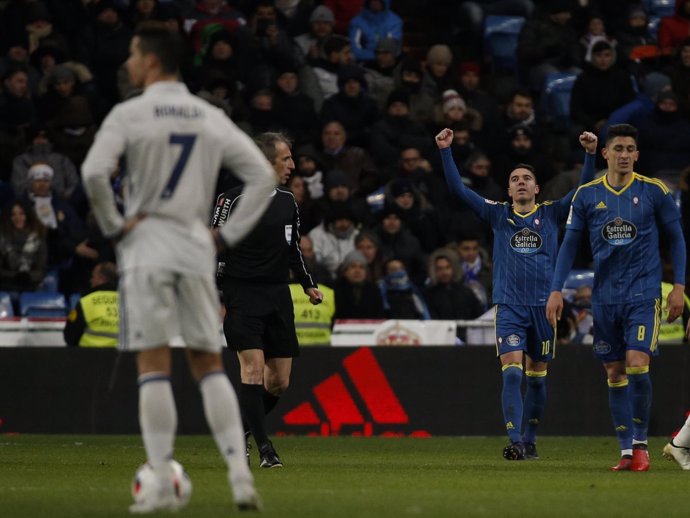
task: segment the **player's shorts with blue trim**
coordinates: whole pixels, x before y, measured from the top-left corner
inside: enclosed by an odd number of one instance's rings
[[[545,306],[509,305],[500,304],[496,305],[495,323],[496,341],[497,351],[499,356],[507,353],[521,350],[527,353],[533,361],[550,361],[555,355],[555,346],[556,332],[554,326],[547,321]]]
[[[620,304],[593,304],[593,350],[596,356],[605,363],[624,360],[626,351],[630,349],[644,352],[650,355],[658,355],[657,345],[661,315],[661,300],[657,298],[634,303]]]

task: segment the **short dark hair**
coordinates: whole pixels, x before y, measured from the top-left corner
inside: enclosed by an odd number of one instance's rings
[[[180,36],[175,32],[171,31],[161,22],[148,22],[140,25],[136,32],[135,36],[139,39],[138,45],[142,54],[154,54],[160,61],[162,70],[166,74],[177,74],[179,70],[182,59],[182,54],[183,44]]]
[[[614,138],[619,137],[630,137],[634,139],[635,143],[637,143],[638,136],[638,132],[637,128],[629,124],[617,124],[609,127],[607,135],[605,144],[608,145]]]
[[[514,165],[512,169],[511,168],[511,173],[517,169],[525,169],[531,172],[535,179],[536,181],[537,177],[536,174],[535,169],[532,165],[524,163],[519,163],[515,165]]]
[[[279,142],[284,142],[288,147],[292,148],[292,140],[285,134],[281,132],[265,132],[255,136],[254,141],[257,146],[262,152],[269,162],[272,163],[275,161],[277,155],[276,150],[276,144]]]
[[[111,262],[103,262],[97,264],[96,267],[99,268],[99,272],[105,279],[107,284],[118,284],[119,275],[117,267],[115,263]]]

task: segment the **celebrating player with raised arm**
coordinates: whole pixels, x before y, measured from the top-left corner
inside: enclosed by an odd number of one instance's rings
[[[131,505],[130,512],[143,513],[180,508],[173,485],[171,463],[177,418],[171,383],[171,358],[169,343],[180,336],[186,344],[191,373],[200,386],[206,418],[215,440],[227,464],[235,503],[241,509],[257,509],[262,506],[244,456],[244,438],[237,398],[225,372],[221,356],[219,305],[215,283],[216,247],[207,226],[220,164],[231,168],[245,183],[244,198],[215,239],[233,246],[249,232],[266,210],[276,180],[264,157],[250,139],[219,110],[192,94],[176,79],[182,46],[179,36],[165,29],[143,28],[133,37],[126,66],[133,84],[145,88],[142,95],[116,106],[107,116],[82,167],[84,185],[97,220],[105,236],[117,238],[118,265],[121,271],[120,292],[121,349],[136,351],[139,388],[139,419],[148,462],[156,476],[157,486],[152,499]],[[124,218],[116,209],[109,178],[123,154],[126,161],[127,181]]]
[[[512,204],[485,199],[464,186],[450,151],[453,135],[451,129],[444,129],[435,138],[441,152],[445,177],[450,190],[482,218],[490,223],[494,232],[494,252],[493,301],[496,305],[496,345],[501,364],[503,381],[502,406],[506,429],[511,442],[502,453],[507,460],[522,460],[526,458],[538,458],[536,447],[536,431],[543,414],[546,397],[545,381],[548,361],[554,356],[555,338],[554,320],[548,321],[544,313],[558,248],[558,224],[566,219],[574,190],[561,200],[535,203],[539,188],[534,169],[528,164],[517,164],[509,176],[508,194],[512,199]],[[586,183],[594,177],[594,158],[598,139],[593,133],[583,132],[578,139],[586,152],[580,183]],[[523,354],[525,354],[525,373],[527,377],[527,390],[523,401],[521,393],[523,366]],[[523,408],[525,423],[523,430]]]
[[[621,450],[621,459],[611,470],[647,471],[649,467],[647,440],[652,391],[649,373],[650,357],[656,354],[660,317],[662,268],[659,251],[659,225],[663,228],[670,241],[674,280],[674,286],[667,299],[668,321],[672,322],[683,312],[686,252],[680,220],[680,214],[666,186],[660,181],[635,173],[633,167],[639,156],[636,127],[626,124],[610,126],[602,154],[609,166],[606,175],[579,188],[574,197],[563,243],[559,253],[547,308],[547,319],[552,320],[560,317],[563,305],[561,291],[583,232],[588,229],[594,262],[593,312],[594,326],[594,352],[603,363],[607,374],[610,410]]]

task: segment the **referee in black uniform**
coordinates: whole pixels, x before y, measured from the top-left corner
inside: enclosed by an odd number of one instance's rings
[[[292,157],[290,140],[281,133],[266,132],[256,137],[255,141],[275,170],[279,185],[272,194],[273,200],[259,222],[246,238],[233,248],[222,252],[218,271],[226,312],[224,330],[229,347],[237,351],[241,369],[241,385],[239,396],[242,412],[259,449],[262,468],[282,467],[282,463],[267,435],[265,427],[265,415],[274,408],[282,394],[288,388],[293,358],[300,354],[294,324],[294,312],[289,285],[289,270],[303,287],[312,304],[319,304],[323,298],[305,264],[299,245],[299,214],[296,202],[291,192],[284,187],[295,165]],[[213,227],[222,226],[236,205],[242,203],[242,188],[238,187],[218,196],[213,218]]]

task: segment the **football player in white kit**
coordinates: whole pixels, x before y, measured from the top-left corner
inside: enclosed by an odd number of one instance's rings
[[[228,465],[230,485],[239,510],[260,510],[261,503],[245,458],[245,444],[237,398],[224,369],[221,356],[219,302],[215,283],[216,245],[232,246],[251,230],[268,205],[276,179],[265,158],[249,138],[218,109],[191,94],[177,76],[182,43],[177,35],[157,27],[144,27],[133,37],[126,65],[132,84],[144,88],[142,95],[117,105],[105,119],[82,167],[83,183],[102,233],[117,240],[118,263],[121,273],[120,348],[137,352],[139,395],[139,419],[148,463],[153,467],[160,485],[158,498],[129,507],[131,512],[142,513],[180,507],[174,496],[170,468],[177,422],[176,409],[170,382],[171,360],[169,345],[174,338],[183,337],[192,375],[199,384],[206,418],[217,444]],[[245,184],[244,197],[226,225],[213,233],[206,228],[220,165],[228,166]],[[122,155],[126,161],[125,217],[118,213],[109,179]]]

